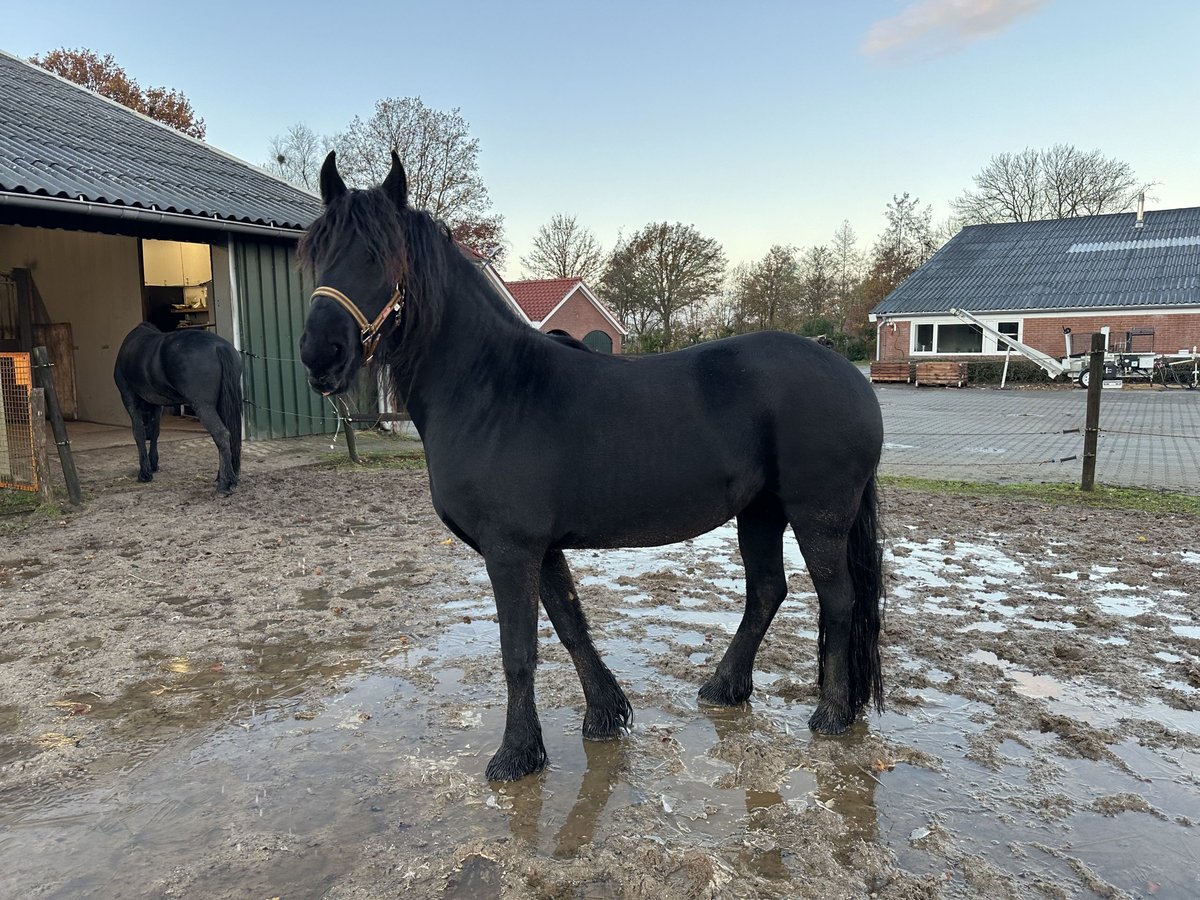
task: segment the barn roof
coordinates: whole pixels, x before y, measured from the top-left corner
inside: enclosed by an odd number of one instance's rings
[[[522,308],[532,321],[542,321],[573,291],[584,282],[578,278],[559,278],[555,279],[520,280],[507,282],[507,286]]]
[[[232,156],[0,50],[0,201],[19,202],[22,196],[81,200],[103,206],[165,211],[193,217],[296,231],[305,228],[321,212],[318,198]]]
[[[1055,220],[970,226],[961,231],[872,310],[875,316],[944,313],[955,307],[971,311],[1027,311],[1200,306],[1200,207],[1146,211],[1142,228],[1135,227],[1137,215],[1133,212]]]
[[[506,282],[507,287],[528,318],[534,323],[544,324],[573,293],[579,291],[613,326],[622,335],[629,333],[606,305],[596,297],[581,279],[577,278],[533,279]]]

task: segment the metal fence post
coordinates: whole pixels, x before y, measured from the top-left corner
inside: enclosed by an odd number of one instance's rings
[[[1102,386],[1105,372],[1105,336],[1101,333],[1093,333],[1090,354],[1082,472],[1081,491],[1091,491],[1094,485],[1099,425],[1099,417]]]

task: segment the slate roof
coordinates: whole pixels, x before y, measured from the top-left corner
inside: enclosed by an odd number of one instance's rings
[[[952,309],[1010,312],[1124,308],[1200,307],[1200,207],[1146,211],[1143,228],[1135,229],[1136,213],[1121,213],[1068,219],[972,226],[964,229],[873,309],[872,315],[907,315],[945,313]]]
[[[189,137],[29,63],[0,51],[0,192],[88,200],[97,203],[146,208],[293,230],[305,228],[321,212],[319,199],[201,141]]]

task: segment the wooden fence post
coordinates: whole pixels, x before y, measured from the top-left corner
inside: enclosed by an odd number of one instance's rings
[[[44,504],[53,503],[53,491],[49,475],[49,466],[46,442],[46,422],[44,389],[35,387],[30,394],[30,418],[32,431],[34,468],[40,500]]]
[[[1101,393],[1105,372],[1105,335],[1101,333],[1093,333],[1090,353],[1088,385],[1081,487],[1082,491],[1092,491],[1094,484],[1098,439]]]
[[[50,420],[62,468],[70,502],[74,505],[79,505],[83,501],[78,475],[76,471],[65,424],[63,419],[54,384],[52,371],[47,350],[43,345],[32,349],[31,354],[35,376],[44,393],[46,412]]]

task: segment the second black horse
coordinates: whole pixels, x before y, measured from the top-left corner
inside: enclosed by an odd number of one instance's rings
[[[133,435],[139,450],[139,482],[149,482],[158,468],[158,441],[163,406],[185,405],[190,407],[213,438],[220,460],[216,482],[219,493],[229,493],[239,480],[242,430],[241,360],[236,349],[226,340],[215,334],[195,328],[165,333],[145,321],[128,334],[118,352],[114,370],[114,379],[132,423]]]

